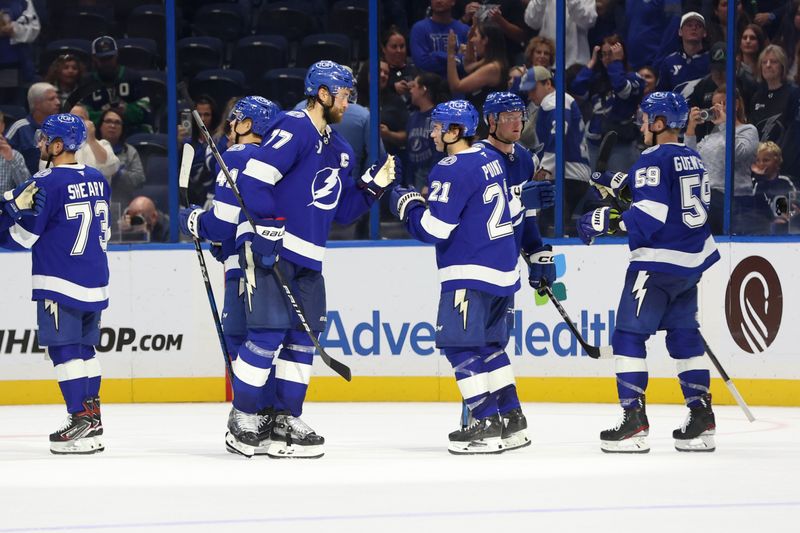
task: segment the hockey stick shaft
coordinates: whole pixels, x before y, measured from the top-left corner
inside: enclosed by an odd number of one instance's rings
[[[350,368],[342,363],[330,357],[318,341],[317,337],[311,329],[301,308],[278,266],[279,261],[276,260],[275,266],[272,270],[278,283],[282,288],[294,311],[304,331],[308,334],[324,363],[335,372],[346,380],[351,381],[352,377]],[[228,169],[211,136],[197,111],[193,110],[192,115],[208,145],[239,205],[248,222],[255,232],[256,225],[251,215],[247,209],[236,184],[232,178]]]
[[[729,376],[717,358],[711,350],[705,339],[701,333],[701,339],[702,339],[705,351],[712,363],[715,367],[722,378],[729,391],[746,416],[749,421],[752,422],[756,419],[740,394]]]
[[[232,366],[220,319],[218,310],[210,281],[207,267],[202,249],[198,238],[193,236],[193,241],[205,287],[217,334],[229,379],[233,381],[233,373]],[[187,206],[190,205],[187,186],[192,162],[194,155],[194,148],[189,144],[185,143],[180,168],[179,183],[184,200]]]

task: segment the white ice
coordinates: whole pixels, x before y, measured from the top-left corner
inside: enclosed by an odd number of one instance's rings
[[[648,405],[651,452],[645,455],[606,455],[599,450],[598,431],[616,423],[620,411],[613,405],[567,404],[525,404],[533,446],[497,456],[450,456],[446,450],[447,433],[456,427],[460,409],[456,404],[312,404],[307,404],[304,419],[327,439],[326,456],[320,460],[248,459],[226,453],[223,439],[229,404],[187,404],[103,405],[106,452],[92,457],[62,457],[49,454],[47,436],[63,419],[63,406],[0,406],[0,533],[15,531],[152,531],[197,532],[215,531],[366,532],[456,532],[535,531],[754,532],[798,531],[800,520],[800,409],[755,407],[756,422],[750,424],[736,406],[716,406],[718,428],[716,453],[680,453],[674,450],[670,432],[682,423],[686,408],[674,405]]]

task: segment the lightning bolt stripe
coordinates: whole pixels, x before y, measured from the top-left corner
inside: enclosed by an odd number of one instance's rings
[[[463,328],[466,332],[467,327],[468,313],[469,302],[466,297],[466,289],[457,289],[454,294],[454,309],[457,309],[460,315],[462,315]]]
[[[441,283],[453,280],[474,280],[483,282],[502,287],[510,287],[515,285],[519,280],[519,274],[517,270],[507,271],[503,271],[480,265],[469,264],[471,265],[453,265],[439,269],[439,277]]]
[[[649,200],[640,200],[631,204],[631,208],[636,208],[662,223],[665,223],[668,215],[669,207],[665,204]]]
[[[243,174],[251,177],[266,184],[275,185],[283,178],[283,174],[275,167],[265,162],[254,159],[250,159],[246,164]]]
[[[244,276],[248,307],[251,312],[253,311],[252,300],[253,292],[256,287],[255,268],[253,255],[250,242],[245,242],[245,261]]]
[[[638,303],[636,315],[639,316],[641,309],[642,304],[647,292],[645,285],[649,278],[649,274],[645,271],[639,271],[631,292],[634,296],[634,298]]]
[[[59,328],[58,303],[52,300],[48,299],[44,301],[44,308],[48,313],[54,317],[55,328],[58,332]]]
[[[42,275],[32,275],[32,287],[34,291],[38,290],[55,292],[79,301],[86,302],[102,302],[108,299],[109,294],[108,290],[108,286],[98,287],[85,287],[58,277]]]
[[[674,250],[651,248],[644,247],[638,248],[631,253],[631,262],[649,262],[664,263],[686,268],[695,268],[701,266],[717,249],[716,245],[712,236],[709,236],[704,243],[703,249],[698,252],[685,252]]]
[[[459,224],[451,224],[441,220],[432,215],[430,211],[426,209],[420,220],[420,224],[425,231],[434,237],[441,239],[447,239],[451,233]]]

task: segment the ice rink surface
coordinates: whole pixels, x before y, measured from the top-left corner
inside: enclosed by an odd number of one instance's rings
[[[63,420],[63,406],[0,406],[0,533],[26,531],[153,531],[186,532],[228,531],[353,532],[465,532],[528,531],[655,532],[698,531],[709,532],[798,531],[800,520],[800,408],[753,408],[758,421],[749,424],[737,406],[715,406],[718,428],[716,453],[680,453],[674,450],[670,432],[684,420],[685,407],[672,405],[648,405],[651,453],[644,455],[606,455],[599,450],[598,431],[615,424],[621,411],[614,405],[570,404],[525,404],[533,446],[496,456],[451,456],[446,452],[447,433],[456,428],[460,407],[455,404],[313,404],[307,404],[304,419],[326,438],[326,456],[317,460],[275,460],[264,457],[248,459],[226,453],[223,439],[229,404],[187,404],[103,405],[106,452],[89,457],[62,457],[49,454],[47,436]]]

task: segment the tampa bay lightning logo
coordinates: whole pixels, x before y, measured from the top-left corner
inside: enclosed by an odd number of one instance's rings
[[[334,168],[326,167],[317,172],[311,185],[312,200],[307,206],[314,206],[323,210],[332,210],[338,205],[338,201],[341,194],[342,186],[339,174],[341,168]]]

